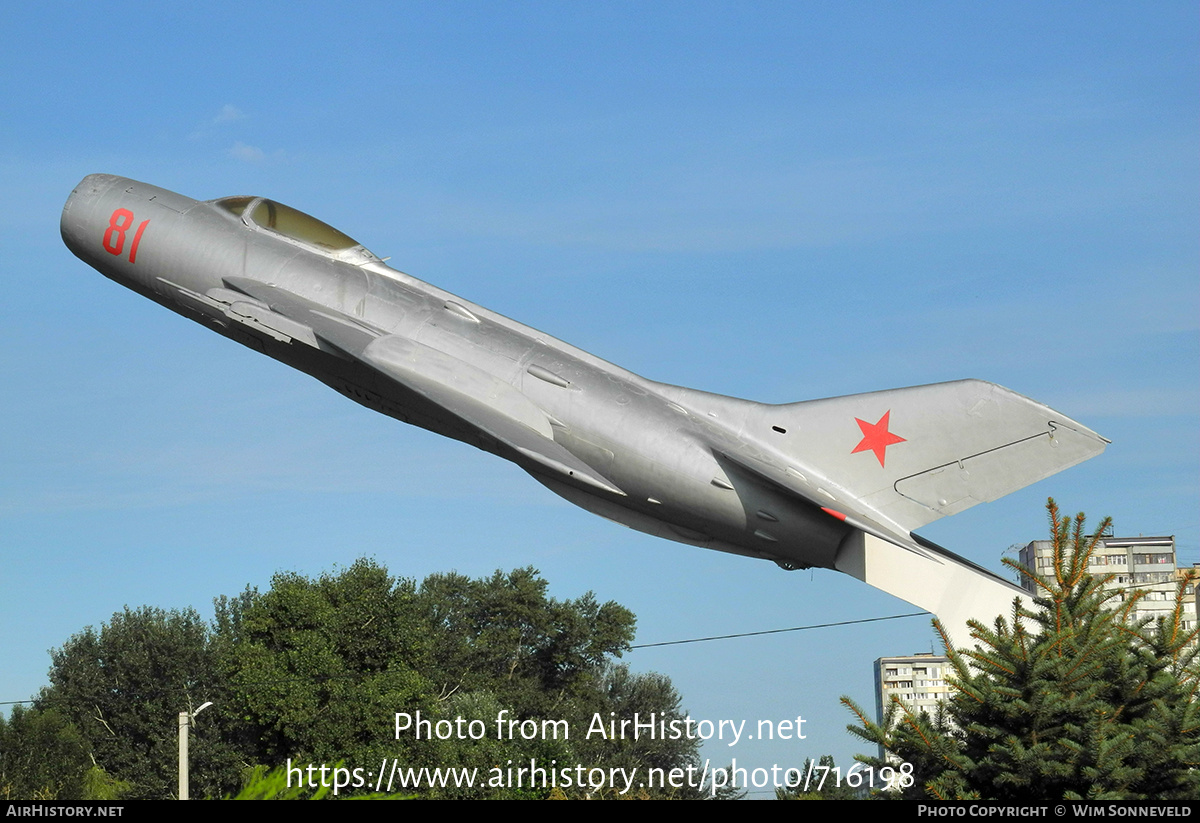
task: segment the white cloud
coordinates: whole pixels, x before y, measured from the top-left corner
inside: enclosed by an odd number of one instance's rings
[[[238,141],[229,150],[229,154],[235,158],[248,162],[255,163],[262,162],[265,158],[265,154],[262,149],[257,147],[248,145]]]
[[[222,123],[245,119],[246,115],[238,108],[230,104],[225,104],[213,119],[212,123]]]

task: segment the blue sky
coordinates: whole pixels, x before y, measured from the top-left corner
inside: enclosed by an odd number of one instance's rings
[[[656,540],[577,511],[502,460],[366,412],[318,384],[116,286],[73,258],[58,238],[58,212],[74,184],[89,172],[115,172],[200,198],[262,193],[326,219],[401,269],[654,379],[774,403],[969,377],[993,380],[1062,410],[1114,440],[1105,455],[1009,497],[926,527],[923,535],[994,569],[1004,549],[1045,534],[1044,498],[1115,520],[1118,533],[1176,534],[1182,564],[1198,562],[1200,358],[1200,67],[1196,4],[406,3],[355,6],[195,3],[177,11],[154,4],[43,6],[8,11],[0,98],[0,190],[6,206],[0,453],[0,700],[24,699],[45,683],[49,649],[128,604],[200,608],[287,569],[314,575],[367,554],[409,578],[453,569],[472,575],[533,564],[563,599],[591,589],[636,611],[639,643],[909,613],[910,606],[833,572],[783,573],[772,565]],[[633,666],[670,675],[695,718],[807,719],[804,742],[705,748],[713,761],[789,765],[829,752],[846,761],[860,748],[846,733],[840,694],[870,704],[874,658],[931,648],[927,619],[910,620],[632,652]]]

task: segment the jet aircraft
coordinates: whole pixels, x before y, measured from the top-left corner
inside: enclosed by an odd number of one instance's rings
[[[107,277],[246,346],[300,370],[370,409],[509,459],[561,497],[608,519],[669,540],[773,561],[786,570],[816,567],[844,572],[937,614],[958,643],[967,639],[966,620],[1007,613],[1023,589],[912,533],[929,522],[1011,492],[1103,452],[1108,441],[1071,418],[996,384],[966,380],[777,405],[763,404],[652,381],[390,267],[348,235],[294,208],[263,197],[241,195],[203,202],[128,178],[94,173],[78,183],[61,212],[61,234],[70,251]]]

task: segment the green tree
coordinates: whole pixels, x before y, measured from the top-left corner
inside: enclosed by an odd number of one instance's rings
[[[582,765],[626,768],[688,765],[697,754],[694,741],[609,740],[586,733],[594,718],[631,717],[637,711],[645,719],[652,711],[667,719],[683,718],[678,696],[667,679],[658,675],[636,675],[610,661],[629,647],[636,622],[631,612],[614,602],[600,603],[591,592],[573,600],[560,601],[548,596],[547,583],[530,567],[475,580],[458,574],[435,574],[424,580],[417,594],[426,622],[430,657],[425,672],[435,684],[436,702],[429,708],[437,718],[474,718],[488,721],[488,738],[470,741],[450,740],[436,742],[431,762],[485,770],[498,764]],[[529,739],[516,735],[497,741],[491,723],[503,711],[513,722],[563,723],[551,733],[540,733]],[[489,791],[445,789],[437,796],[545,797],[546,788]],[[562,794],[573,797],[596,794],[587,788],[571,787]]]
[[[430,683],[417,672],[426,657],[426,636],[415,601],[415,588],[411,581],[393,578],[380,564],[362,558],[336,574],[324,574],[315,580],[293,573],[277,573],[266,593],[249,590],[237,599],[217,599],[214,656],[229,690],[228,714],[239,718],[233,729],[238,747],[248,763],[279,765],[289,758],[315,762],[377,762],[386,754],[405,754],[401,740],[399,748],[392,732],[394,712],[409,705],[424,706]]]
[[[177,775],[177,716],[180,711],[193,709],[206,700],[216,700],[220,690],[216,666],[208,645],[209,628],[194,610],[172,611],[146,607],[118,612],[97,631],[90,627],[70,638],[60,649],[52,651],[51,685],[42,691],[36,704],[40,710],[54,710],[70,721],[85,742],[89,756],[103,772],[129,784],[127,795],[138,798],[170,798],[175,794]],[[202,764],[192,780],[198,791],[214,786],[212,763],[228,764],[231,753],[219,741],[196,734],[192,748],[193,763]]]
[[[511,703],[526,715],[549,711],[569,697],[595,689],[606,658],[626,651],[634,634],[635,618],[630,611],[613,602],[600,604],[590,592],[575,600],[559,601],[547,596],[547,583],[531,567],[476,580],[455,573],[431,575],[421,585],[417,599],[428,629],[430,655],[428,672],[444,696],[459,691],[492,690],[504,703]]]
[[[625,664],[610,664],[604,671],[599,699],[588,702],[585,707],[586,714],[578,718],[574,724],[582,729],[588,728],[594,719],[606,723],[612,718],[627,719],[636,716],[642,721],[654,718],[670,730],[672,721],[683,721],[686,717],[680,696],[666,676],[656,673],[634,673]],[[649,768],[668,769],[696,762],[699,754],[699,740],[682,737],[673,740],[670,735],[664,736],[608,739],[594,735],[580,742],[576,753],[584,762],[593,761],[636,770],[643,775]]]
[[[634,615],[614,602],[600,603],[590,592],[574,600],[555,600],[535,569],[521,569],[476,580],[456,574],[431,575],[419,586],[366,559],[314,579],[292,573],[276,574],[266,592],[249,589],[235,598],[218,598],[211,627],[192,610],[124,609],[98,630],[89,627],[52,653],[51,684],[38,699],[45,725],[61,715],[62,723],[37,733],[76,741],[69,778],[54,784],[59,796],[169,798],[175,790],[177,713],[211,700],[214,704],[194,722],[191,737],[191,783],[194,796],[235,795],[249,771],[292,763],[345,763],[374,770],[384,760],[406,767],[465,767],[487,772],[498,766],[538,764],[674,768],[693,764],[696,741],[610,740],[584,736],[593,717],[655,715],[667,721],[684,717],[678,694],[661,675],[636,675],[612,663],[632,642]],[[430,721],[483,720],[487,733],[480,737],[395,732],[397,711]],[[504,785],[418,789],[425,797],[545,797],[548,788]],[[50,782],[28,757],[19,763],[21,794]],[[533,723],[538,733],[497,736],[496,719]],[[21,739],[33,739],[33,728],[21,715]],[[82,755],[102,768],[78,772]],[[0,726],[0,743],[14,725]]]
[[[26,709],[18,704],[8,720],[0,716],[0,798],[8,800],[51,800],[84,797],[84,777],[91,766],[86,741],[72,723],[57,710]]]
[[[973,637],[980,641],[971,651],[954,650],[942,634],[954,671],[952,697],[937,717],[915,713],[895,701],[878,726],[847,698],[842,699],[860,721],[849,730],[913,766],[914,782],[903,794],[911,798],[1026,800],[1097,799],[1193,799],[1200,794],[1200,674],[1197,670],[1197,631],[1183,632],[1182,582],[1173,614],[1155,622],[1130,620],[1141,594],[1135,592],[1122,601],[1086,570],[1108,520],[1089,536],[1083,515],[1061,517],[1053,499],[1047,502],[1053,545],[1053,568],[1043,576],[1010,560],[1005,562],[1036,582],[1037,591],[1032,612],[1016,602],[1009,620],[998,616],[992,628],[973,621]],[[883,767],[884,761],[864,757],[864,762]]]
[[[590,593],[564,602],[548,596],[548,583],[529,567],[476,579],[453,573],[431,575],[420,584],[392,577],[375,561],[359,560],[350,567],[315,580],[294,574],[277,574],[267,592],[248,591],[235,599],[219,599],[213,644],[230,685],[240,747],[249,762],[276,765],[285,761],[372,763],[395,759],[407,767],[474,768],[484,774],[498,765],[604,763],[628,756],[619,742],[588,741],[582,737],[593,714],[649,708],[678,712],[679,698],[665,678],[632,675],[607,663],[630,645],[634,616],[616,603],[601,603]],[[394,733],[396,711],[429,721],[482,720],[487,732],[480,739]],[[416,787],[425,797],[542,797],[545,788],[472,786]],[[565,721],[572,734],[497,735],[495,720],[502,715],[515,722]],[[664,759],[643,740],[638,755],[649,763]],[[685,745],[676,747],[683,763],[696,752]]]

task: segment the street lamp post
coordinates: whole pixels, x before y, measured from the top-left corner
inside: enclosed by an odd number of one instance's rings
[[[178,800],[189,800],[188,734],[189,725],[201,711],[214,704],[210,701],[204,703],[193,712],[182,711],[178,714],[178,736],[179,762],[178,785]]]

